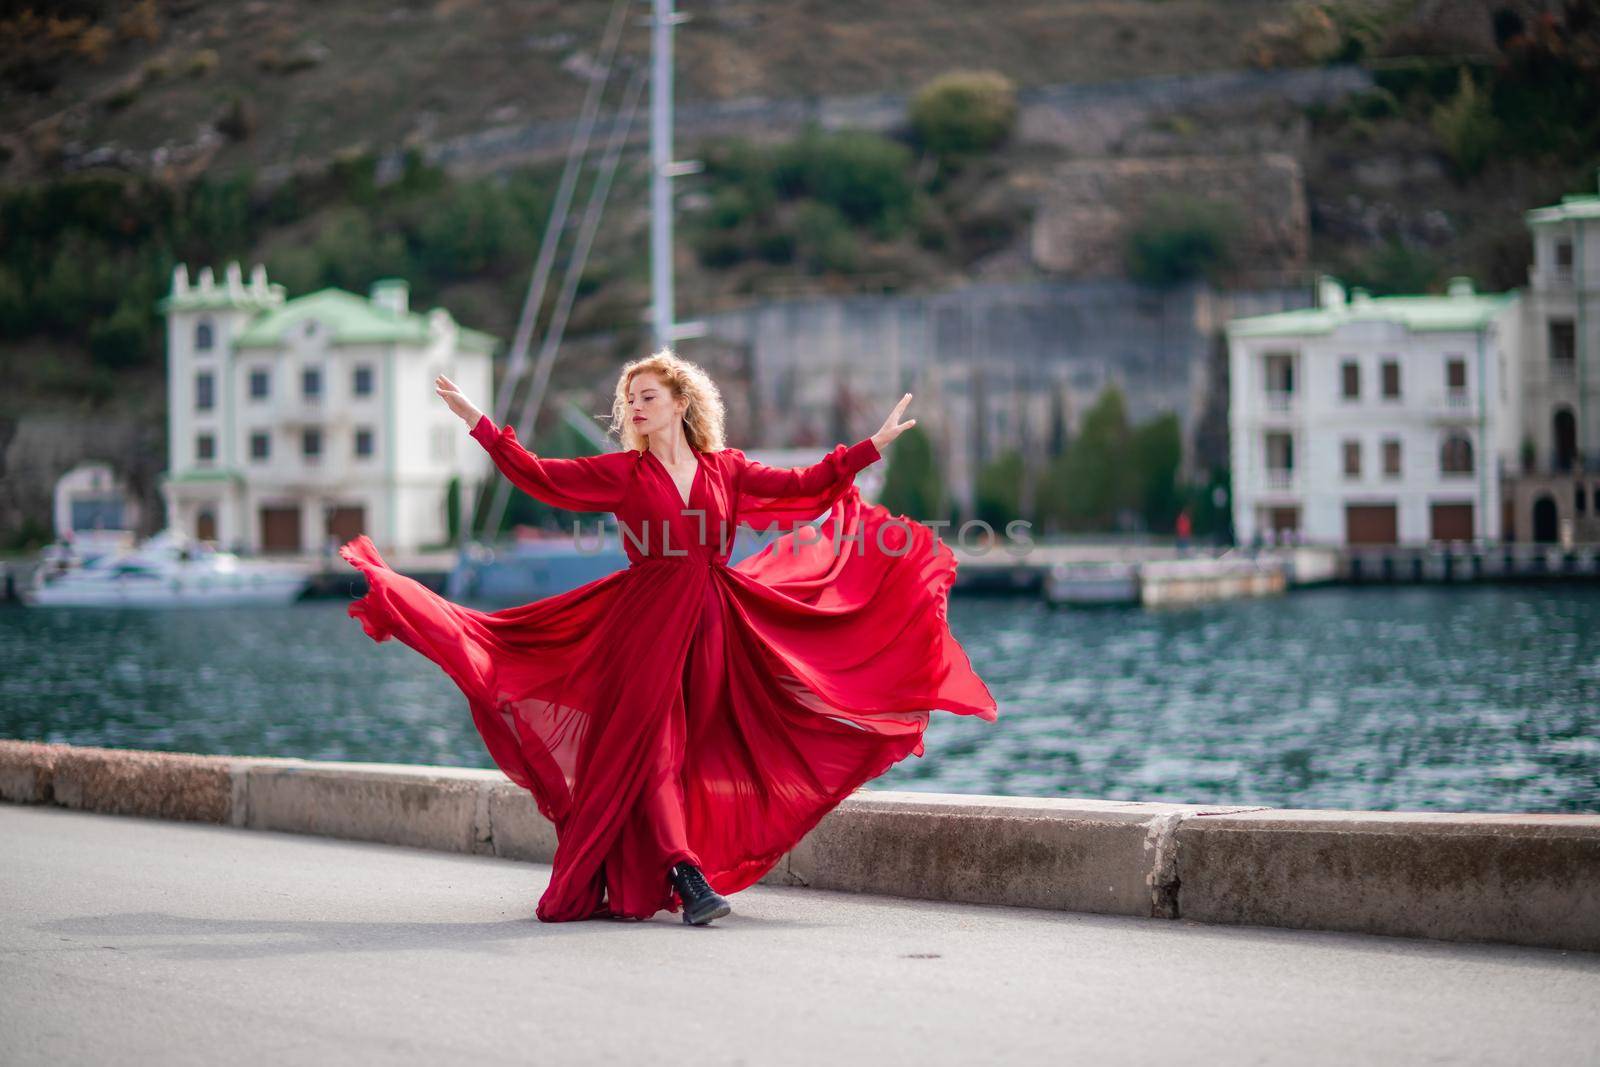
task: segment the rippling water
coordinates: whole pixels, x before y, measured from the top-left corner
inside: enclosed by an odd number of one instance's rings
[[[954,600],[951,624],[1002,707],[996,724],[936,713],[922,759],[909,758],[872,784],[878,788],[1278,806],[1517,812],[1600,812],[1600,587],[1501,586],[1469,588],[1331,589],[1175,611],[1055,611],[1031,600]],[[151,749],[492,767],[458,690],[439,669],[399,642],[373,644],[337,601],[264,609],[177,612],[0,610],[0,737]]]

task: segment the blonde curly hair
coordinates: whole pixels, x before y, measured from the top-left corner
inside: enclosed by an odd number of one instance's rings
[[[686,397],[688,401],[683,420],[685,434],[690,446],[701,452],[718,451],[725,447],[724,436],[725,407],[719,390],[703,368],[677,356],[669,349],[662,349],[651,356],[628,362],[621,371],[614,395],[611,430],[625,449],[644,451],[648,445],[644,435],[635,430],[629,417],[628,392],[634,377],[647,372],[655,374],[671,392],[674,399]]]

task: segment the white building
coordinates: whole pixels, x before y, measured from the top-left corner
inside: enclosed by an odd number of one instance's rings
[[[141,517],[138,498],[109,463],[88,460],[75,466],[60,477],[54,486],[52,511],[54,535],[61,539],[77,539],[100,532],[119,532],[131,538],[140,525]]]
[[[1518,448],[1519,301],[1517,294],[1478,295],[1467,278],[1452,279],[1446,296],[1371,297],[1359,288],[1349,294],[1332,278],[1321,279],[1316,308],[1232,320],[1228,327],[1230,355],[1230,421],[1236,538],[1242,543],[1288,539],[1327,544],[1388,544],[1501,538],[1502,522],[1500,466],[1514,463]]]
[[[219,284],[206,266],[192,286],[184,264],[174,270],[171,293],[159,304],[168,320],[169,469],[161,482],[170,526],[248,552],[310,552],[365,532],[385,551],[404,552],[447,541],[446,499],[453,476],[472,486],[489,474],[490,460],[434,392],[433,377],[443,372],[470,397],[491,397],[494,337],[462,327],[441,307],[420,314],[409,309],[407,282],[389,278],[373,283],[369,299],[331,287],[287,302],[282,284],[269,284],[263,266],[255,266],[247,285],[233,262]]]
[[[1558,204],[1529,211],[1525,217],[1532,232],[1534,251],[1522,318],[1523,386],[1520,414],[1524,431],[1516,477],[1509,485],[1518,537],[1539,542],[1600,541],[1600,356],[1600,195],[1571,195]]]

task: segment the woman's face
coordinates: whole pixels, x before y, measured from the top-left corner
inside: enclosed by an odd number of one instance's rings
[[[652,372],[644,372],[635,376],[629,384],[628,398],[629,416],[633,428],[642,435],[646,436],[669,429],[682,418],[688,402],[686,398],[676,398],[658,375]]]

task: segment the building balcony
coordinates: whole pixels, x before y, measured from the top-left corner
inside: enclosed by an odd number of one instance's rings
[[[1285,413],[1293,411],[1296,405],[1296,393],[1285,391],[1267,391],[1265,395],[1264,411],[1271,413]]]
[[[296,427],[305,425],[318,426],[332,426],[343,425],[351,421],[352,416],[348,405],[329,402],[327,398],[307,398],[299,396],[281,397],[271,406],[272,419],[281,426]]]
[[[1535,291],[1572,290],[1575,285],[1575,275],[1572,268],[1546,267],[1530,270],[1530,284]]]
[[[320,460],[296,460],[292,462],[281,461],[246,470],[246,478],[252,488],[265,491],[304,492],[359,488],[373,483],[381,474],[369,464],[346,460],[330,460],[325,457]]]
[[[1293,489],[1295,484],[1295,471],[1291,468],[1267,468],[1264,473],[1264,487],[1270,491],[1285,491]]]
[[[1478,416],[1478,396],[1470,390],[1460,389],[1433,391],[1422,398],[1422,407],[1416,413],[1436,419],[1447,421],[1462,421],[1474,419]]]

